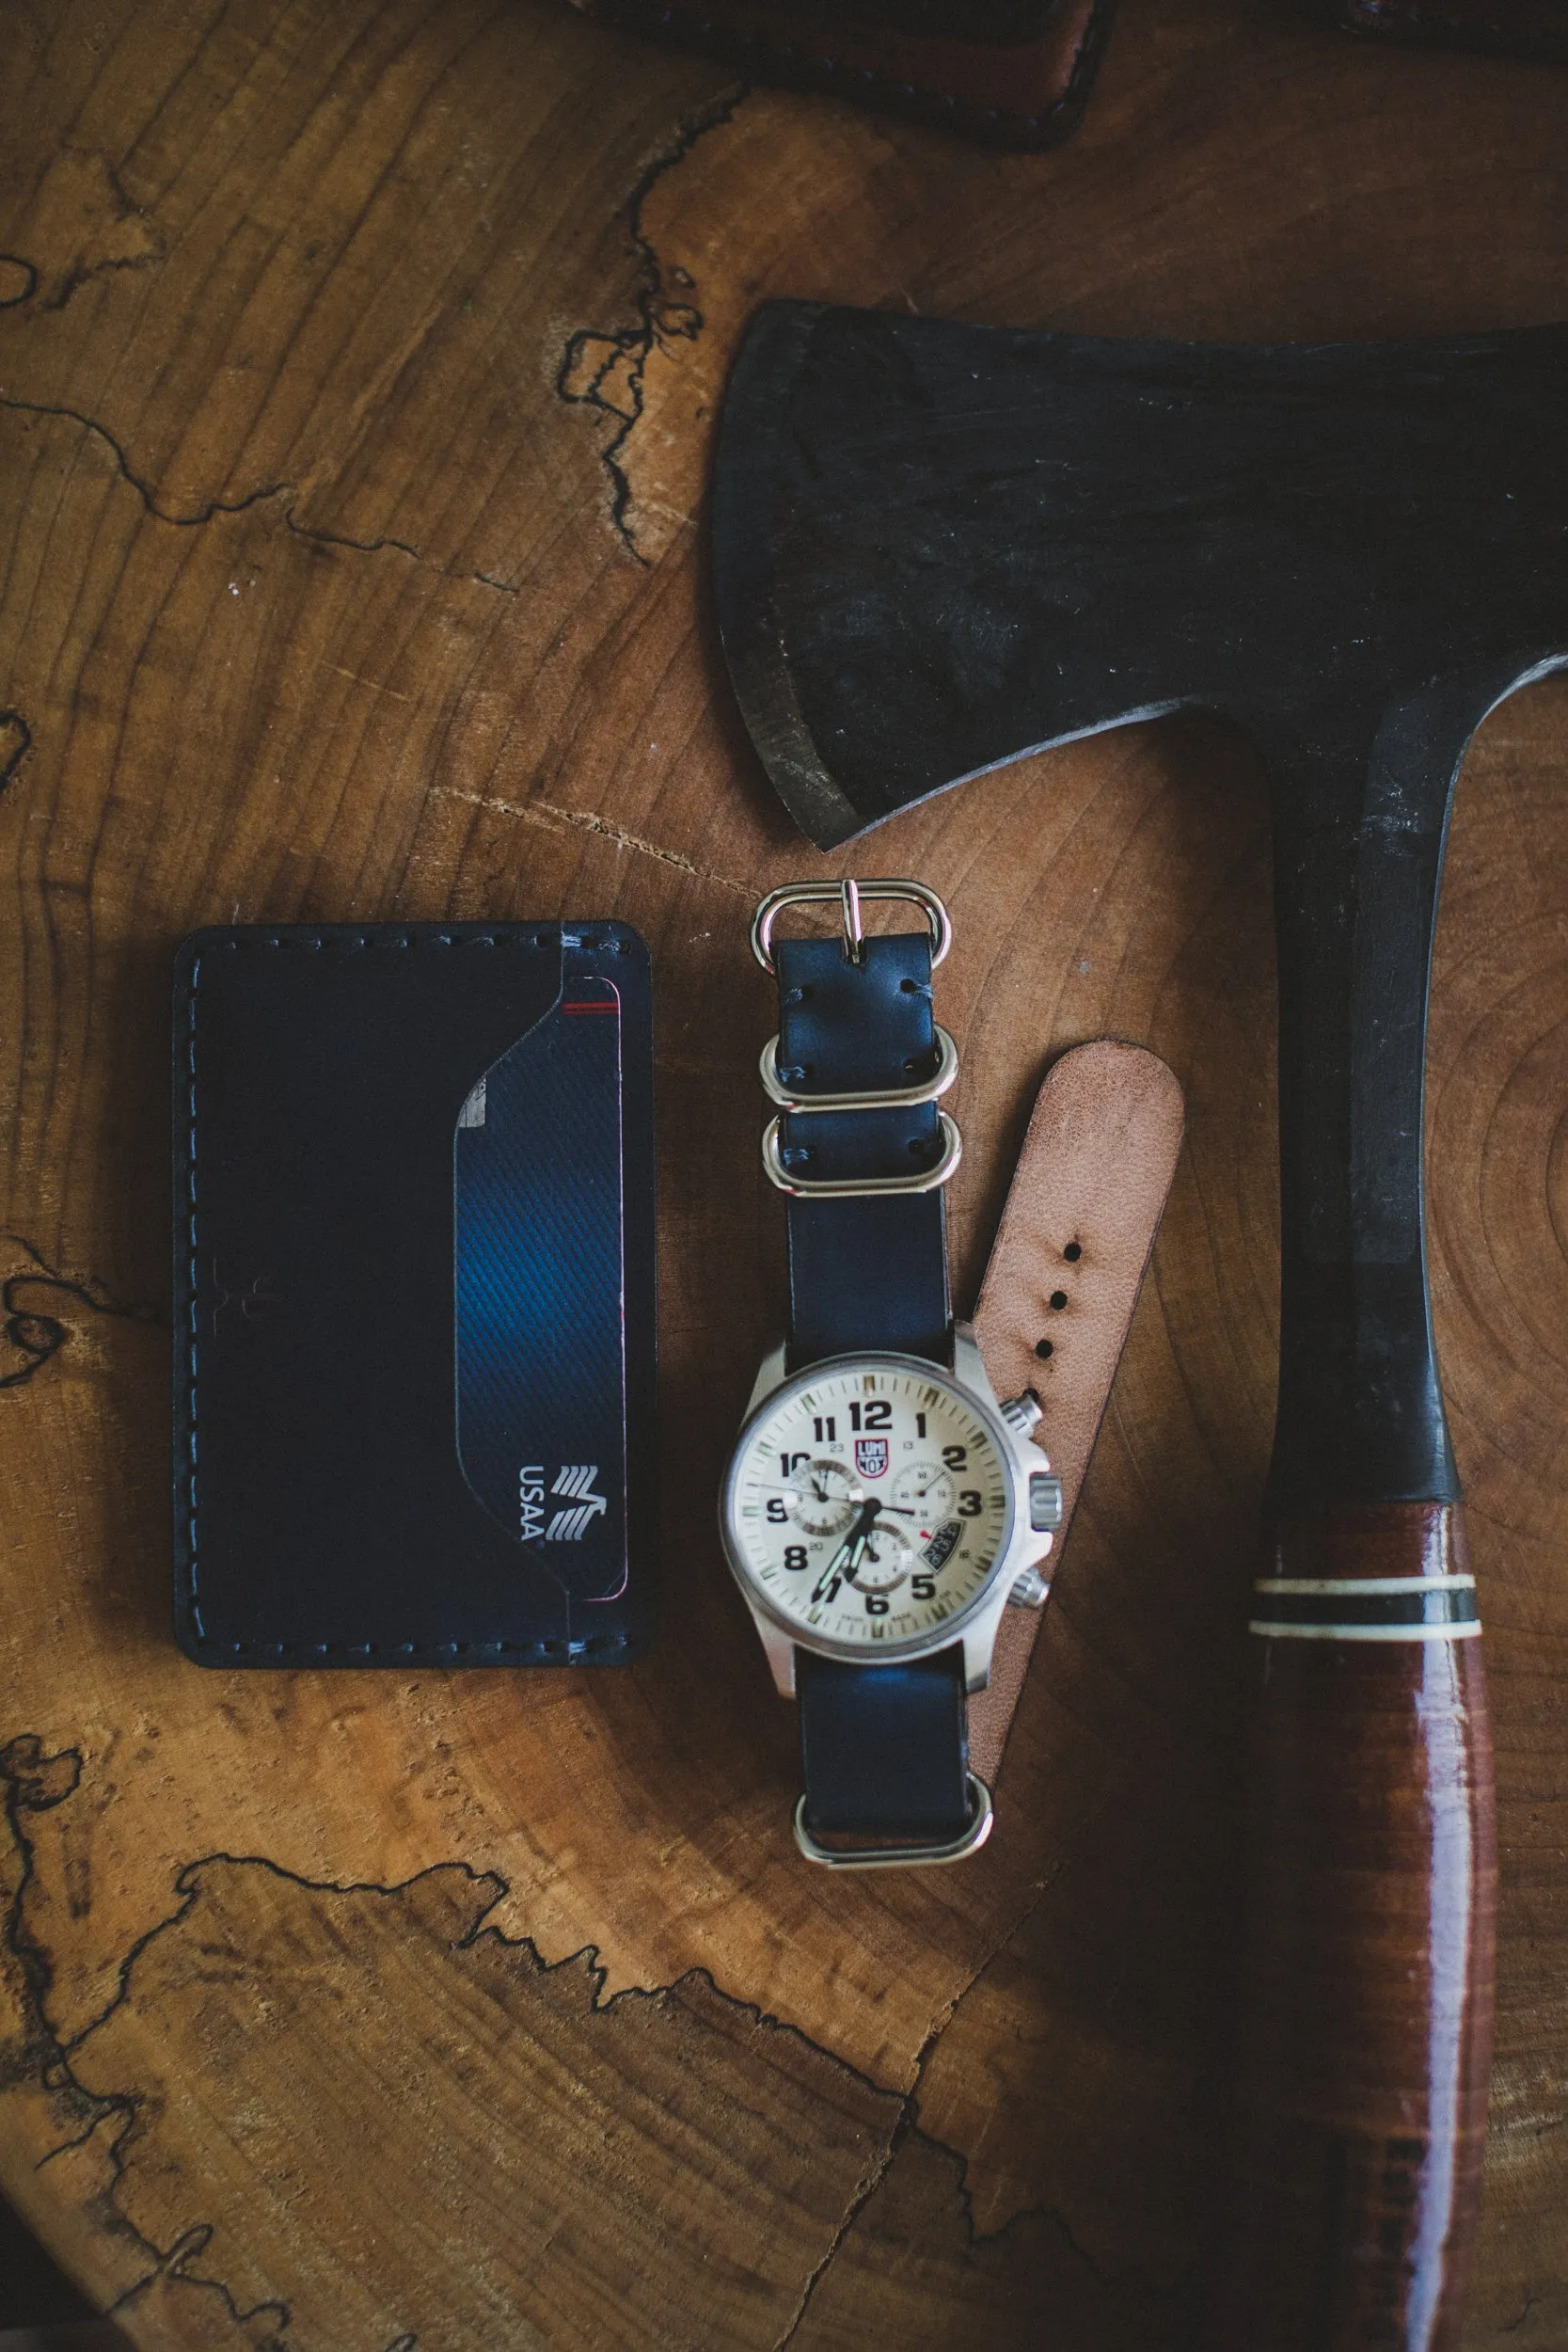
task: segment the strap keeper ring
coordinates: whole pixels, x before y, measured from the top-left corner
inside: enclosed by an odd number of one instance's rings
[[[884,1177],[814,1179],[794,1174],[784,1166],[781,1146],[781,1120],[776,1117],[768,1122],[762,1139],[763,1167],[770,1182],[780,1190],[793,1197],[844,1199],[887,1195],[906,1195],[928,1192],[945,1185],[958,1168],[962,1154],[962,1139],[956,1123],[945,1111],[938,1113],[943,1148],[937,1162],[927,1169]]]
[[[800,1851],[808,1860],[834,1869],[866,1869],[918,1867],[941,1867],[965,1859],[986,1843],[993,1825],[993,1806],[990,1788],[971,1771],[966,1773],[970,1810],[969,1822],[957,1839],[935,1845],[906,1844],[877,1847],[838,1849],[823,1846],[807,1827],[805,1795],[800,1798],[794,1816],[794,1834]]]
[[[793,1114],[909,1109],[938,1100],[949,1090],[958,1074],[959,1054],[951,1034],[937,1024],[935,1030],[938,1059],[934,1075],[909,1087],[847,1093],[800,1094],[784,1084],[779,1073],[777,1057],[780,1040],[776,1033],[764,1048],[760,1059],[760,1074],[765,1092],[771,1102]]]

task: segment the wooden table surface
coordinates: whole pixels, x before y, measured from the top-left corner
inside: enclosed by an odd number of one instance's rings
[[[1056,155],[1001,158],[612,37],[552,0],[7,0],[0,11],[0,1147],[5,1152],[0,1629],[0,2182],[138,2345],[369,2352],[616,2346],[1153,2352],[1189,2345],[1216,2217],[1233,1996],[1243,1592],[1270,1430],[1276,1281],[1269,848],[1257,757],[1217,723],[1132,727],[968,785],[830,863],[808,851],[770,796],[725,694],[705,581],[702,503],[716,402],[745,315],[774,293],[1074,330],[1243,338],[1410,335],[1539,322],[1568,312],[1568,73],[1516,63],[1357,46],[1279,0],[1128,0],[1082,136]],[[207,1675],[168,1637],[167,972],[178,936],[213,920],[515,916],[612,912],[647,934],[658,981],[667,1592],[656,1651],[628,1673]],[[1102,1032],[1154,1045],[1187,1089],[1188,1144],[1004,1773],[993,1843],[964,1871],[845,1883],[810,1870],[789,1838],[795,1738],[711,1534],[714,1487],[755,1359],[780,1316],[780,1217],[758,1171],[754,1052],[772,1022],[743,936],[753,898],[784,878],[852,869],[922,875],[947,895],[958,927],[941,1005],[965,1053],[954,1270],[972,1294],[1029,1100],[1053,1053]],[[1521,692],[1485,726],[1461,782],[1436,956],[1429,1119],[1436,1318],[1489,1633],[1501,1822],[1500,2004],[1487,2187],[1466,2346],[1568,2343],[1568,683]]]

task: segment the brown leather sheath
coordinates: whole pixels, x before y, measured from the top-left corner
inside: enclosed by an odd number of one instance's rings
[[[1099,1428],[1180,1152],[1184,1124],[1182,1090],[1169,1068],[1150,1051],[1112,1041],[1099,1041],[1069,1050],[1051,1068],[1037,1097],[974,1311],[974,1327],[989,1377],[999,1397],[1034,1389],[1043,1411],[1034,1438],[1063,1482],[1064,1516],[1048,1567],[1059,1555]],[[983,1780],[995,1778],[1042,1613],[1015,1607],[1004,1612],[988,1688],[969,1703],[970,1761]]]
[[[1059,143],[1077,125],[1108,37],[1116,0],[840,0],[831,7],[807,0],[686,0],[686,5],[655,5],[655,0],[574,0],[585,13],[618,29],[717,56],[752,79],[818,90],[945,126],[1006,149],[1035,150]]]

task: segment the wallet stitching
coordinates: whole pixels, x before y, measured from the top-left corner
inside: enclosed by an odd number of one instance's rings
[[[559,1638],[526,1644],[503,1640],[426,1644],[394,1643],[223,1642],[206,1633],[200,1623],[198,1536],[199,1438],[197,1303],[200,1257],[198,1236],[197,997],[202,963],[213,950],[204,948],[193,958],[187,993],[188,1129],[186,1137],[188,1210],[186,1387],[189,1431],[188,1500],[183,1582],[196,1639],[200,1646],[227,1659],[261,1658],[282,1662],[292,1658],[349,1659],[391,1656],[412,1662],[453,1663],[500,1660],[567,1661],[633,1646],[633,1637],[626,1633],[589,1635],[579,1640]],[[560,937],[560,933],[503,938],[485,933],[360,936],[328,941],[320,933],[302,935],[298,931],[257,938],[226,938],[224,952],[294,947],[354,953],[383,947],[455,946],[512,946],[534,949]]]
[[[897,97],[927,100],[969,119],[1033,131],[1044,129],[1073,105],[1093,66],[1093,45],[1103,20],[1114,11],[1117,0],[1094,0],[1064,88],[1045,111],[1030,114],[982,105],[931,84],[902,80],[875,69],[848,66],[840,56],[718,24],[712,18],[694,18],[673,8],[653,8],[641,0],[623,0],[613,10],[614,20],[627,29],[645,27],[673,28],[699,41],[712,35],[735,49],[754,51],[767,57],[825,71],[830,76]]]

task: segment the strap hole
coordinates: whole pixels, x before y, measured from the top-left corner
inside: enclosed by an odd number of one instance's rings
[[[1056,1311],[1064,1310],[1068,1304],[1068,1295],[1063,1291],[1058,1290],[1051,1295],[1049,1304],[1052,1310]]]
[[[916,1137],[911,1140],[907,1148],[911,1156],[924,1156],[928,1152],[929,1147],[927,1139]]]
[[[1042,1339],[1036,1343],[1034,1352],[1040,1359],[1048,1359],[1053,1353],[1053,1343],[1048,1339]]]
[[[1062,1254],[1065,1261],[1075,1263],[1083,1255],[1081,1244],[1075,1241],[1066,1246]]]

